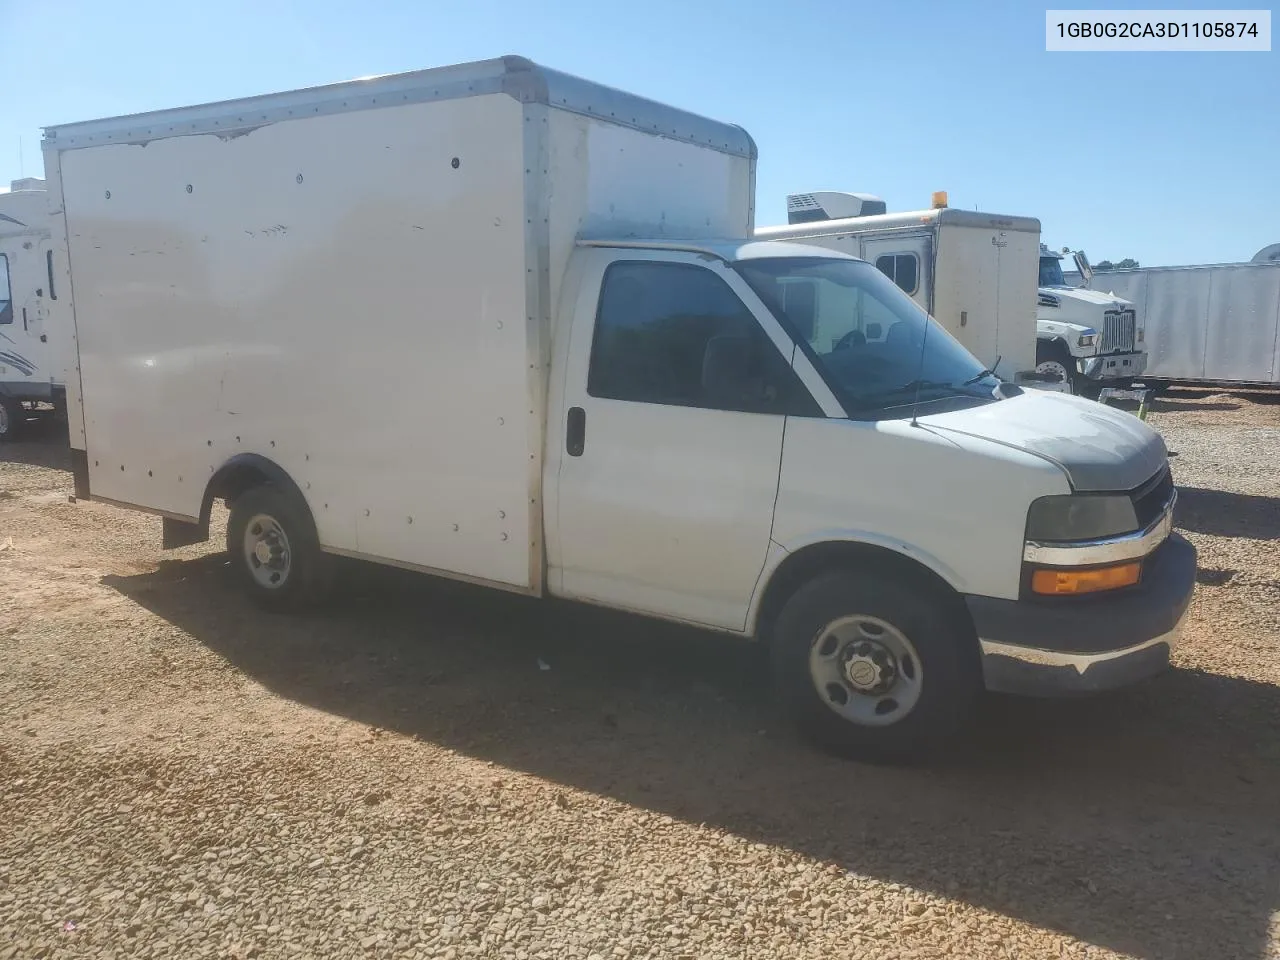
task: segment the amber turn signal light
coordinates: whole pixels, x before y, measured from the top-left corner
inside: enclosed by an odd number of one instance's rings
[[[1032,591],[1044,595],[1071,595],[1111,590],[1133,585],[1140,581],[1141,562],[1130,562],[1117,565],[1080,570],[1042,569],[1034,571],[1032,578]]]

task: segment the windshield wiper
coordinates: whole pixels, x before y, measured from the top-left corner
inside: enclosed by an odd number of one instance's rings
[[[954,382],[925,379],[917,379],[901,385],[870,393],[858,399],[858,410],[890,409],[909,405],[918,394],[927,394],[919,398],[921,403],[930,403],[949,398],[960,398],[987,399],[984,395],[975,393]],[[887,403],[891,399],[902,398],[902,402]],[[946,391],[940,395],[929,391]]]
[[[979,373],[964,382],[963,386],[969,386],[987,377],[996,377],[996,371],[1002,359],[1002,355],[997,357],[993,367],[989,369],[984,369]]]
[[[910,394],[920,391],[934,389],[942,389],[952,391],[959,391],[959,387],[952,382],[924,379],[917,379],[904,384],[871,393],[862,399],[867,402],[873,402],[877,400],[904,394]]]
[[[979,373],[965,381],[961,386],[969,386],[983,379],[996,376],[994,370],[988,369],[984,369]]]

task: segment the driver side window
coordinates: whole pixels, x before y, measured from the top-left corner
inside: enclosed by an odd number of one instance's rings
[[[821,416],[821,410],[756,319],[730,287],[710,270],[696,265],[655,261],[619,261],[608,266],[602,283],[588,377],[588,393],[593,397],[642,403],[778,415]]]

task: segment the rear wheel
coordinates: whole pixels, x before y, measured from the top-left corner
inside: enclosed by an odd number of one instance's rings
[[[232,503],[227,530],[227,550],[238,578],[256,602],[270,609],[297,609],[314,602],[323,588],[326,565],[309,512],[298,499],[273,484],[251,488]]]
[[[25,423],[27,414],[25,408],[21,402],[9,396],[0,395],[0,440],[6,440],[13,439]]]
[[[803,731],[822,746],[853,758],[881,762],[900,762],[930,754],[962,727],[980,687],[980,673],[973,639],[958,627],[948,605],[927,586],[852,570],[829,573],[800,588],[785,605],[774,626],[773,649],[775,676],[784,703]]]

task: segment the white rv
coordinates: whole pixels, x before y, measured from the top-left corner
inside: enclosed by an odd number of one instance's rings
[[[58,295],[47,195],[42,180],[30,178],[13,182],[10,192],[0,193],[0,440],[10,437],[26,422],[31,404],[47,401],[60,409],[64,407],[64,381],[61,358],[66,352],[50,321],[51,308]]]
[[[812,246],[751,241],[756,148],[745,131],[509,57],[224,103],[48,128],[44,142],[58,252],[71,255],[70,311],[77,334],[77,374],[69,379],[75,484],[79,494],[161,515],[167,546],[207,539],[212,501],[230,503],[227,546],[236,575],[259,602],[279,608],[316,598],[333,574],[330,555],[354,557],[537,596],[557,596],[701,626],[770,643],[782,698],[813,737],[861,757],[901,757],[933,745],[956,728],[981,688],[1043,693],[1114,688],[1164,669],[1194,588],[1195,548],[1170,530],[1174,491],[1163,441],[1138,419],[1063,395],[1026,393],[1000,381],[871,264]],[[785,307],[792,285],[811,285],[818,305],[811,328],[796,329]],[[378,405],[356,400],[376,384]]]
[[[874,264],[989,368],[1009,382],[1042,388],[1052,382],[1036,376],[1036,351],[1034,271],[1039,248],[1040,224],[1037,219],[966,211],[943,206],[921,211],[887,214],[885,202],[875,195],[818,192],[788,196],[788,225],[756,229],[757,239],[811,244],[853,255]],[[814,309],[809,299],[794,299],[787,307],[793,314]]]
[[[1084,283],[1083,287],[1070,286],[1066,281],[1062,267],[1064,256],[1041,244],[1039,261],[1039,283],[1037,309],[1037,369],[1045,373],[1067,378],[1076,393],[1093,394],[1109,383],[1124,385],[1146,372],[1145,327],[1132,302],[1113,293],[1089,289],[1093,272],[1083,252],[1071,254]]]

